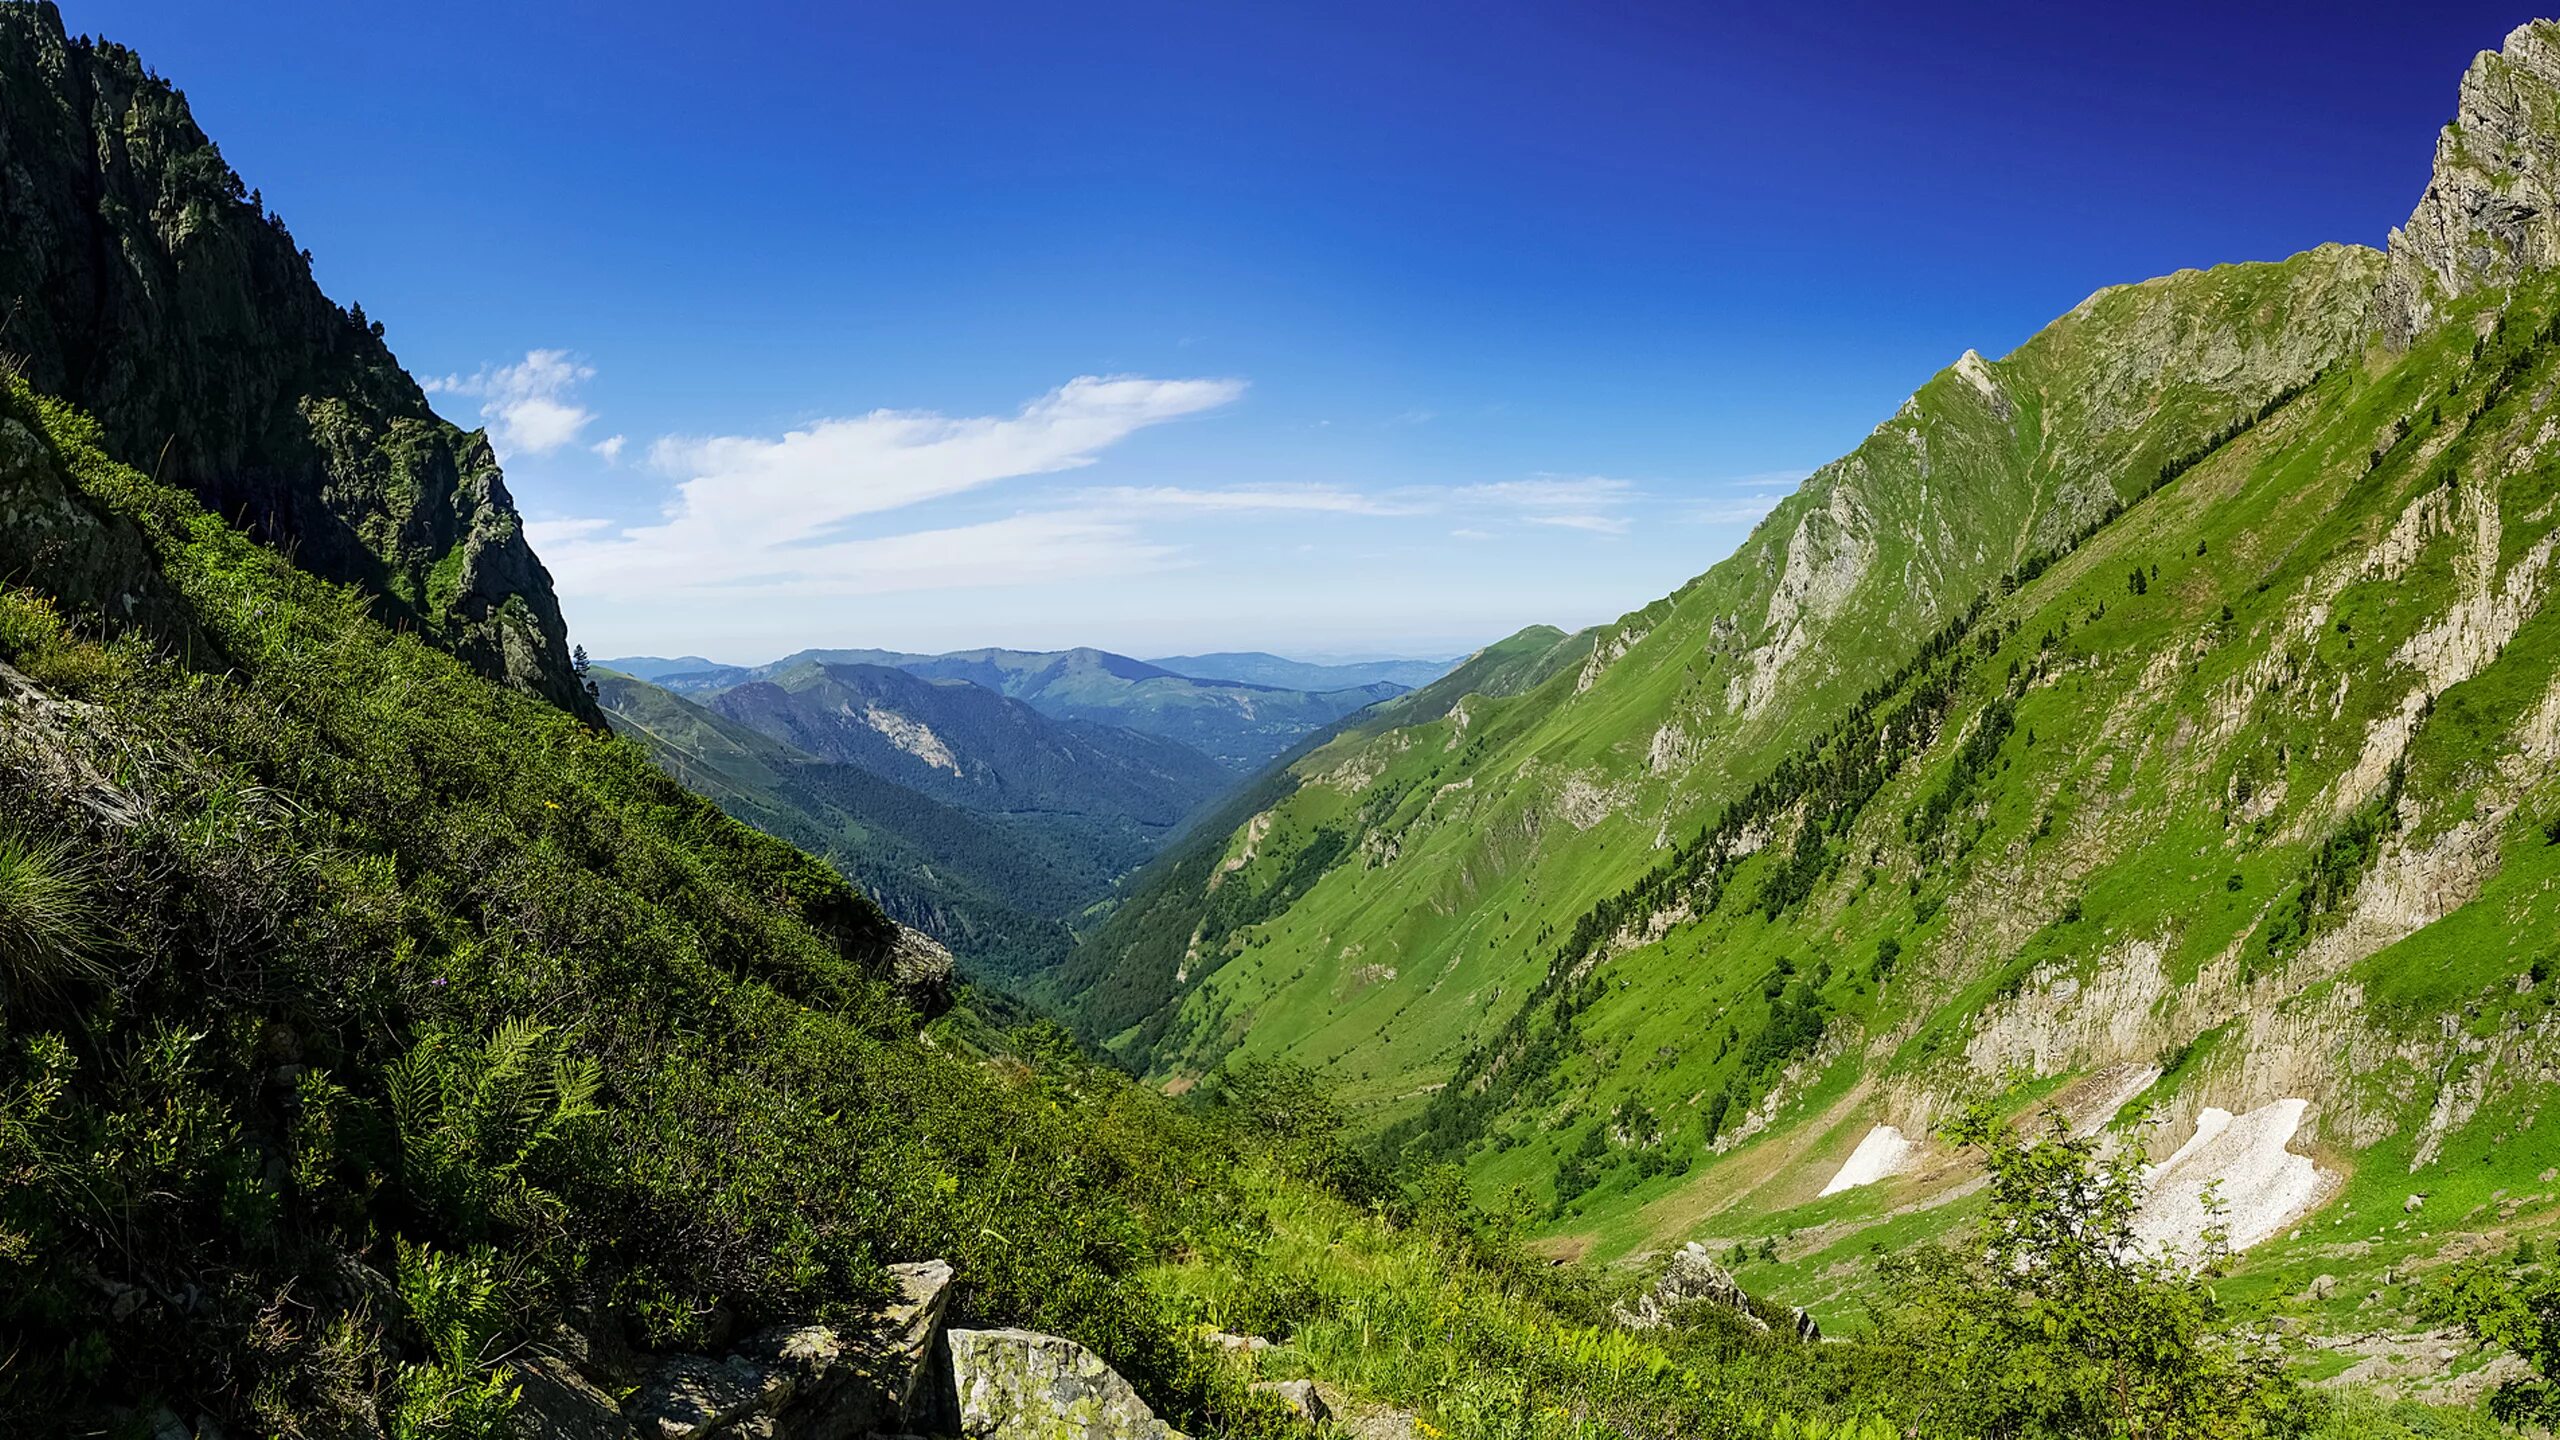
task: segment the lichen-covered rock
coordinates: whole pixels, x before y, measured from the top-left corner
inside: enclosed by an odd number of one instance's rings
[[[1180,1440],[1180,1434],[1163,1423],[1125,1379],[1084,1346],[1071,1340],[1015,1329],[950,1331],[948,1337],[960,1433],[972,1440]]]
[[[486,438],[442,421],[360,310],[343,310],[318,288],[307,256],[196,125],[182,95],[123,46],[69,36],[49,3],[0,5],[0,309],[9,315],[5,347],[37,390],[72,401],[98,419],[105,451],[149,476],[190,489],[213,511],[291,553],[302,567],[377,595],[388,617],[412,624],[488,674],[590,716],[549,576],[531,550]]]
[[[745,1357],[712,1358],[696,1355],[679,1355],[667,1359],[624,1409],[644,1440],[690,1440],[713,1435],[734,1422],[756,1415],[771,1413],[791,1397],[793,1381],[781,1371]]]

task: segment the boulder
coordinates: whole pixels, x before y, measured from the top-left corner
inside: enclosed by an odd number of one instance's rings
[[[510,1377],[519,1389],[515,1416],[517,1432],[531,1440],[636,1440],[636,1431],[609,1396],[560,1355],[538,1353],[509,1362]]]
[[[1251,1387],[1255,1392],[1269,1395],[1279,1400],[1311,1426],[1321,1425],[1332,1418],[1332,1412],[1312,1381],[1304,1379],[1260,1382]]]
[[[665,1360],[624,1409],[643,1440],[699,1440],[755,1415],[770,1415],[790,1399],[793,1386],[789,1376],[744,1357],[713,1358],[697,1355],[676,1355]]]
[[[1070,1340],[1017,1329],[953,1330],[946,1334],[959,1433],[970,1440],[1184,1440],[1157,1417],[1127,1381],[1084,1346]]]

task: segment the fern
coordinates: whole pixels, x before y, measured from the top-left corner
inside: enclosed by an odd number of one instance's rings
[[[564,1208],[559,1198],[537,1184],[530,1174],[549,1152],[569,1141],[580,1122],[600,1112],[601,1068],[592,1057],[572,1055],[551,1027],[520,1017],[505,1021],[484,1041],[459,1040],[447,1033],[429,1033],[386,1071],[390,1108],[402,1145],[404,1177],[421,1209],[446,1216],[469,1230],[484,1230],[490,1222],[529,1228],[556,1220]]]

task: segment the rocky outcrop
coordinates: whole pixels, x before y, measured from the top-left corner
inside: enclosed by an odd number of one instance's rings
[[[2500,50],[2479,54],[2463,79],[2456,116],[2439,134],[2430,185],[2406,224],[2392,233],[2381,302],[2385,333],[2402,345],[2431,324],[2444,303],[2477,290],[2509,285],[2529,271],[2560,266],[2560,24],[2537,20],[2511,31]]]
[[[956,967],[953,952],[930,936],[905,924],[898,924],[888,952],[888,970],[892,985],[927,1017],[942,1014],[950,1008],[952,984]]]
[[[1689,1307],[1710,1306],[1729,1311],[1754,1333],[1774,1333],[1779,1329],[1761,1312],[1770,1308],[1755,1300],[1700,1242],[1691,1241],[1678,1250],[1652,1288],[1615,1312],[1619,1323],[1630,1328],[1649,1329],[1671,1324]],[[1818,1324],[1801,1308],[1784,1312],[1786,1331],[1801,1341],[1817,1341],[1822,1337]]]
[[[1085,1347],[1070,1340],[1017,1329],[950,1331],[947,1340],[955,1391],[957,1431],[970,1440],[1182,1440],[1180,1433],[1161,1422],[1128,1382]]]
[[[99,419],[108,453],[152,477],[191,489],[211,510],[293,555],[300,566],[371,592],[391,618],[416,626],[489,675],[591,716],[594,710],[577,679],[551,580],[531,550],[486,438],[440,420],[361,311],[343,310],[318,289],[309,260],[193,121],[183,96],[121,45],[69,37],[50,3],[0,6],[0,346],[37,390],[69,399]]]

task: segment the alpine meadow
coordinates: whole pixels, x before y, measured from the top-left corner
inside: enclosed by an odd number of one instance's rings
[[[1723,377],[1839,392],[1861,373],[1671,287],[1689,273],[1897,248],[1851,183],[1832,236],[1739,237],[1664,194],[1670,159],[1521,134],[1549,122],[1734,130],[1733,75],[1805,50],[1788,21],[1497,4],[1478,15],[1186,11],[760,13],[752,58],[696,33],[719,16],[558,11],[257,16],[0,0],[0,1432],[142,1440],[1182,1440],[2464,1440],[2560,1433],[2560,21],[2528,20],[2440,86],[2431,174],[2353,156],[2396,196],[2387,238],[2107,285],[1994,359],[1965,348],[1837,460],[1693,487],[1701,386],[1570,379],[1601,350],[1676,369],[1667,330],[1704,325]],[[1606,235],[1513,310],[1480,311],[1467,256],[1379,282],[1440,206],[1468,216],[1480,165],[1510,202]],[[2064,35],[2003,49],[2008,15],[1947,20],[2022,106],[2056,88],[2032,54],[2082,55],[2088,137],[2177,118],[2127,99],[2171,62]],[[2094,266],[2039,231],[2015,284],[1774,320],[1902,339]],[[1870,130],[1948,53],[1903,19],[1890,80],[1842,60],[1815,101]],[[1731,453],[1831,434],[1818,409],[1724,400]],[[320,217],[308,251],[197,121],[240,116],[239,164]],[[1375,355],[1485,389],[1433,407],[1380,389]],[[1084,117],[1016,124],[1072,92],[1130,148],[1087,154]],[[580,314],[597,341],[470,368]],[[2272,161],[2245,176],[2274,214],[2317,177]],[[115,37],[181,50],[202,109]],[[319,274],[392,290],[380,319],[323,291]],[[1459,121],[1426,113],[1456,76],[1494,98]],[[450,24],[532,60],[430,45]],[[1140,276],[1088,307],[1082,265]],[[724,224],[753,243],[678,264]]]

